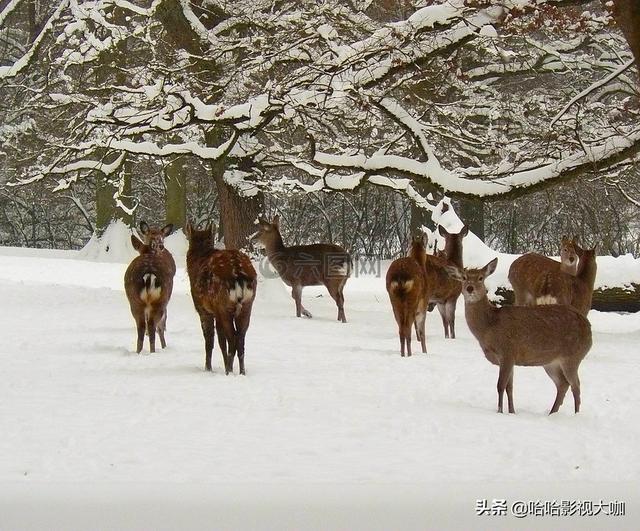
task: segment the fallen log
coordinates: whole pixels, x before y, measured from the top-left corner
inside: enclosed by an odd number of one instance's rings
[[[640,311],[640,284],[632,283],[627,287],[599,288],[594,290],[592,302],[592,309],[600,311],[611,312],[636,312]],[[500,287],[496,291],[496,301],[500,304],[509,305],[513,304],[514,298],[513,292],[510,288]]]

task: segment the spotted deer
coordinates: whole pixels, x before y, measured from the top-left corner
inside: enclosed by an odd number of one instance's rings
[[[516,259],[510,266],[508,276],[509,281],[513,287],[516,305],[536,305],[538,298],[544,295],[550,295],[549,293],[543,294],[536,292],[535,286],[541,287],[540,279],[550,273],[554,275],[559,272],[572,276],[576,276],[579,261],[582,250],[578,244],[573,240],[563,236],[561,244],[560,262],[540,254],[531,252],[523,255]]]
[[[444,227],[438,226],[439,233],[445,240],[445,246],[443,251],[436,251],[436,255],[426,255],[426,269],[427,283],[430,287],[428,300],[430,309],[436,304],[441,315],[445,338],[455,339],[455,312],[457,301],[461,291],[460,283],[452,279],[447,273],[446,267],[451,265],[463,268],[463,252],[462,243],[463,239],[468,233],[468,228],[465,224],[458,234],[449,233]]]
[[[560,269],[547,272],[538,276],[533,287],[536,305],[551,304],[570,305],[585,317],[591,308],[593,290],[597,269],[595,249],[582,250],[576,275],[565,273]]]
[[[172,233],[174,228],[174,224],[168,224],[161,228],[150,227],[146,221],[141,221],[139,226],[142,236],[143,243],[160,252],[166,256],[167,262],[171,264],[173,274],[175,274],[176,269],[175,262],[172,255],[164,246],[164,239]]]
[[[140,253],[130,264],[125,273],[124,280],[125,290],[137,328],[137,340],[136,353],[142,352],[145,331],[149,338],[150,352],[155,353],[155,337],[157,332],[160,338],[162,348],[166,347],[165,335],[167,316],[167,306],[171,296],[173,284],[173,279],[176,270],[173,258],[168,250],[164,249],[163,238],[157,236],[146,245],[135,236],[131,234],[131,244]]]
[[[311,314],[302,304],[302,291],[305,286],[324,285],[336,303],[338,310],[337,320],[347,323],[344,307],[344,287],[350,275],[351,261],[349,254],[339,245],[321,243],[308,245],[286,246],[283,241],[280,231],[279,216],[275,216],[271,223],[261,217],[258,222],[258,229],[253,238],[264,245],[268,259],[286,285],[292,287],[292,297],[295,301],[297,318],[303,316],[311,318]]]
[[[387,271],[386,280],[386,287],[391,303],[399,332],[401,356],[405,357],[405,346],[407,356],[412,356],[411,343],[412,325],[415,325],[416,333],[421,345],[423,354],[427,352],[425,327],[428,287],[424,268],[426,256],[425,240],[423,235],[413,237],[411,248],[408,256],[394,260]]]
[[[248,256],[237,250],[219,250],[214,247],[214,229],[211,223],[203,230],[197,230],[190,223],[185,226],[185,233],[189,241],[189,246],[186,259],[192,297],[195,308],[199,315],[205,343],[205,370],[212,371],[211,362],[215,332],[218,332],[218,341],[221,351],[226,374],[233,373],[234,359],[237,353],[240,374],[245,375],[245,338],[250,322],[252,306],[256,295],[257,277],[256,272]]]
[[[592,335],[589,321],[572,307],[556,305],[534,306],[505,306],[498,308],[488,301],[485,279],[494,272],[497,264],[497,257],[481,269],[463,269],[453,266],[446,268],[450,275],[461,283],[465,304],[465,316],[469,328],[479,343],[487,359],[493,364],[499,366],[499,375],[497,384],[498,400],[498,412],[503,413],[503,394],[506,389],[509,413],[515,413],[513,398],[513,376],[514,366],[542,366],[557,387],[556,399],[551,408],[550,414],[557,412],[569,387],[572,391],[576,414],[580,408],[580,381],[578,375],[578,367],[592,346]]]

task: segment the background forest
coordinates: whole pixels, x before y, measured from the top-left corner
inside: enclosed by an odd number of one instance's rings
[[[430,226],[430,210],[444,194],[453,197],[458,213],[487,244],[502,252],[520,253],[533,249],[555,255],[560,234],[573,234],[587,244],[599,243],[599,254],[640,254],[638,149],[640,138],[637,72],[630,47],[636,30],[623,34],[614,20],[634,20],[635,2],[568,1],[390,0],[317,1],[127,0],[0,0],[0,195],[0,245],[78,249],[113,220],[185,223],[214,219],[227,246],[245,246],[257,214],[281,215],[285,239],[293,244],[327,240],[372,257],[391,258],[403,253],[410,233],[421,225]]]

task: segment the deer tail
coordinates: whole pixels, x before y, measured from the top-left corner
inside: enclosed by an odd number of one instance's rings
[[[540,286],[536,299],[536,305],[544,305],[557,304],[557,298],[552,295],[553,291],[551,284],[551,276],[547,273],[544,277]]]

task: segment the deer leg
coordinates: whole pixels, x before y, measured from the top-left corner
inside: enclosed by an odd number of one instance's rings
[[[565,377],[570,384],[572,393],[574,398],[575,413],[579,412],[581,403],[580,390],[580,382],[577,371],[577,367],[566,367],[562,366],[562,371]]]
[[[136,317],[137,337],[137,342],[136,351],[139,355],[143,348],[144,338],[146,327],[146,320],[143,312],[141,316]]]
[[[455,339],[455,311],[457,299],[453,299],[447,301],[445,306],[446,316],[448,323],[450,334],[450,339]]]
[[[426,319],[426,313],[424,309],[419,309],[416,314],[415,321],[415,326],[417,338],[421,342],[422,352],[427,354],[426,341],[425,327]]]
[[[330,295],[334,300],[338,308],[338,315],[337,319],[341,322],[346,323],[346,316],[345,318],[343,303],[344,305],[344,298],[342,292],[343,286],[344,285],[340,286],[341,278],[340,281],[331,280],[325,284],[328,290]]]
[[[222,355],[225,363],[225,368],[226,374],[233,373],[233,365],[236,352],[236,331],[233,322],[233,316],[227,314],[218,320],[219,325],[220,323],[219,334],[221,330],[226,339],[228,350],[227,356]]]
[[[344,299],[343,290],[346,283],[346,279],[341,279],[340,283],[338,284],[337,293],[338,298],[336,302],[338,307],[338,318],[342,323],[346,323],[347,321],[344,309]]]
[[[511,414],[515,414],[515,412],[513,400],[513,373],[514,371],[512,369],[510,377],[507,383],[506,390],[508,402],[509,413]]]
[[[406,345],[406,352],[408,357],[412,356],[411,344],[412,334],[412,325],[414,320],[414,316],[407,311],[403,316],[401,334],[404,336]]]
[[[166,342],[164,333],[166,329],[166,325],[167,313],[165,308],[162,313],[162,316],[158,323],[157,329],[160,339],[162,349],[166,348]]]
[[[228,375],[228,348],[226,336],[220,320],[219,318],[216,322],[216,328],[218,335],[218,341],[222,354],[225,371]]]
[[[509,361],[503,360],[500,365],[499,374],[497,385],[498,399],[498,412],[503,414],[503,400],[504,392],[506,388],[509,381],[512,377],[514,363]]]
[[[294,298],[296,306],[296,316],[300,318],[302,314],[306,317],[310,318],[313,316],[303,307],[301,297],[302,299],[302,293],[303,285],[294,285],[292,288],[292,297]]]
[[[446,313],[446,307],[445,303],[442,303],[438,302],[437,305],[438,310],[441,316],[442,321],[444,330],[445,338],[449,338],[449,328]]]
[[[157,322],[156,315],[152,307],[149,313],[147,320],[147,332],[149,337],[150,349],[150,353],[155,353],[155,342]]]
[[[245,351],[245,337],[249,326],[251,314],[251,309],[252,303],[243,304],[240,314],[236,319],[237,341],[237,349],[239,365],[239,370],[241,375],[245,375],[244,355]]]
[[[567,391],[569,387],[569,383],[563,373],[561,367],[551,364],[543,367],[556,386],[557,390],[556,398],[549,414],[552,414],[558,412],[559,408],[562,404]]]
[[[210,371],[212,370],[211,361],[213,346],[215,335],[215,323],[213,315],[202,312],[200,315],[202,329],[205,342],[205,370]]]

